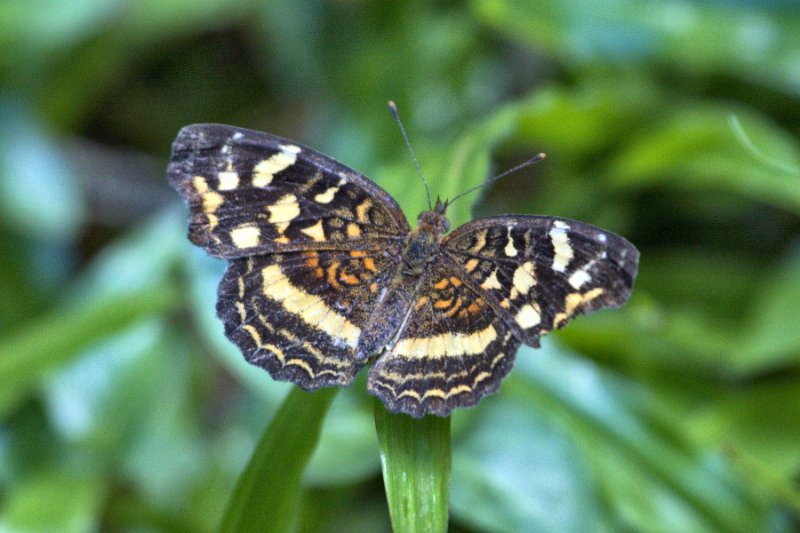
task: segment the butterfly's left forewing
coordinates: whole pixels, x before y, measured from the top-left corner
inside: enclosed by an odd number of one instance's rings
[[[545,216],[497,216],[479,219],[457,228],[443,240],[442,247],[447,254],[462,266],[471,280],[483,293],[494,309],[526,344],[538,346],[540,337],[550,331],[564,326],[572,317],[599,309],[624,305],[630,296],[638,265],[639,252],[631,243],[619,236],[591,225],[572,220]]]
[[[386,245],[388,240],[402,239],[410,229],[398,204],[376,184],[343,164],[287,139],[261,132],[217,124],[195,124],[182,129],[175,140],[168,175],[171,185],[182,193],[190,208],[189,236],[192,241],[213,255],[229,259],[271,253],[315,249],[378,249]]]

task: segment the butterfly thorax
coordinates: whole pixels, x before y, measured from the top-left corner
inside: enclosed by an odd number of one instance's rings
[[[449,222],[444,213],[446,206],[437,202],[436,210],[422,212],[418,218],[416,229],[410,232],[407,238],[403,253],[404,267],[402,271],[404,275],[419,276],[424,272],[425,266],[435,258],[441,238],[449,230]]]

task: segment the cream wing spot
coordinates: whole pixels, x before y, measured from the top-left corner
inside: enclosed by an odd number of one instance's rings
[[[218,193],[213,191],[209,191],[203,195],[203,208],[206,213],[212,213],[216,211],[224,202],[223,196]]]
[[[309,325],[324,332],[336,342],[341,342],[352,348],[357,346],[361,330],[343,316],[337,313],[332,309],[319,297],[305,292],[293,286],[287,277],[282,273],[280,265],[270,265],[262,269],[263,289],[264,295],[276,301],[288,312],[298,316]]]
[[[521,307],[515,318],[518,325],[524,329],[530,328],[538,325],[541,321],[541,316],[538,310],[531,304],[526,304]]]
[[[259,333],[255,327],[251,325],[247,324],[243,326],[242,325],[242,329],[248,333],[251,337],[256,346],[260,348],[263,347],[261,338]]]
[[[486,278],[480,286],[484,289],[501,289],[503,288],[499,281],[497,277],[497,269],[494,269],[490,275]]]
[[[603,294],[605,290],[601,287],[597,287],[581,295],[581,303],[585,303],[590,301]]]
[[[587,303],[604,293],[604,289],[600,287],[597,287],[585,293],[576,292],[568,294],[565,298],[564,303],[565,308],[564,312],[558,313],[554,318],[554,326],[559,327],[570,317],[574,314],[578,307],[585,303]]]
[[[437,335],[430,338],[430,342],[428,348],[429,353],[441,354],[441,356],[446,356],[448,352],[447,351],[447,343],[445,337],[442,335]]]
[[[281,145],[281,150],[286,153],[291,154],[297,155],[301,152],[301,148],[299,146],[293,145]]]
[[[296,366],[302,368],[308,375],[312,379],[316,377],[316,374],[310,366],[310,365],[301,359],[294,358],[284,362],[285,366]]]
[[[470,253],[476,254],[483,250],[486,244],[487,234],[488,236],[488,230],[484,229],[478,233],[473,244],[469,249]]]
[[[241,302],[236,302],[236,306],[239,317],[241,322],[243,323],[246,321],[247,315],[246,309],[243,303]]]
[[[579,305],[584,301],[584,297],[581,293],[575,292],[577,293],[570,293],[565,299],[565,310],[568,315],[572,314]]]
[[[242,249],[255,247],[260,244],[260,229],[256,226],[248,224],[243,224],[230,231],[230,237],[234,245],[238,248]]]
[[[461,348],[464,353],[479,353],[483,350],[480,349],[481,345],[481,340],[479,332],[478,332],[460,338]]]
[[[361,223],[366,223],[370,222],[368,213],[372,206],[372,201],[368,198],[363,201],[363,202],[356,206],[356,211],[357,221]]]
[[[505,255],[509,257],[515,257],[518,253],[518,252],[514,245],[513,238],[511,233],[511,229],[509,226],[507,236],[507,243],[504,249]]]
[[[314,201],[318,203],[326,204],[330,203],[333,199],[336,193],[339,189],[339,187],[335,186],[327,189],[325,191],[314,196]]]
[[[570,226],[560,221],[556,221],[549,233],[554,251],[552,269],[559,272],[565,272],[574,255],[570,242],[568,232]]]
[[[522,294],[527,294],[532,287],[536,285],[536,281],[534,268],[535,268],[532,262],[526,262],[515,270],[513,277],[513,289]]]
[[[268,221],[273,224],[290,222],[300,214],[300,208],[296,196],[292,194],[286,194],[278,199],[273,205],[268,207],[270,214]],[[283,231],[279,231],[279,233],[283,233]]]
[[[310,307],[305,310],[302,315],[304,320],[309,323],[318,323],[325,319],[326,314],[328,310],[324,302],[321,299],[316,302]]]
[[[238,188],[240,180],[240,176],[236,171],[230,170],[221,171],[217,174],[218,182],[219,182],[218,189],[221,190],[234,190]]]
[[[323,226],[323,222],[321,219],[316,223],[309,227],[301,229],[300,231],[305,234],[309,236],[313,241],[321,242],[326,240],[325,232]]]
[[[569,277],[568,282],[573,288],[578,289],[585,283],[591,280],[591,277],[586,270],[581,269],[576,271]]]
[[[292,145],[282,145],[279,151],[268,158],[263,160],[256,165],[253,170],[252,186],[261,188],[265,187],[271,183],[275,174],[284,170],[295,163],[297,158],[297,154],[301,151],[299,147]]]
[[[224,202],[223,196],[215,191],[210,190],[207,180],[202,176],[194,176],[192,182],[195,191],[200,195],[203,205],[203,211],[208,214],[214,213]]]
[[[475,378],[473,382],[473,388],[479,384],[482,381],[486,379],[491,377],[491,373],[483,371],[485,372],[483,372],[479,373]]]
[[[495,340],[497,336],[494,327],[490,327],[492,328],[487,328],[478,332],[479,341],[479,345],[482,347],[481,351],[485,350],[485,348],[489,346],[489,344]]]
[[[266,344],[260,347],[273,353],[277,359],[283,363],[285,359],[285,356],[283,350],[277,346],[273,344]]]
[[[218,226],[219,221],[217,216],[213,214],[207,214],[209,229],[214,229]]]
[[[421,338],[419,339],[415,339],[412,345],[412,349],[413,353],[412,356],[417,357],[424,357],[429,351],[429,347],[431,343],[431,338]]]
[[[192,183],[194,188],[197,193],[201,195],[205,194],[209,189],[208,184],[206,180],[203,176],[193,176]]]
[[[409,338],[403,339],[396,343],[391,352],[395,355],[413,358],[440,357],[460,355],[473,355],[483,353],[486,349],[497,337],[496,329],[490,324],[486,329],[465,335],[452,333],[447,333],[425,338]]]
[[[334,198],[335,194],[339,191],[340,187],[346,183],[346,179],[341,178],[336,185],[330,187],[324,191],[314,196],[314,201],[318,203],[329,204]]]

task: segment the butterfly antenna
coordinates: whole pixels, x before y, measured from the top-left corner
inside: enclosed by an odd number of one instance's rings
[[[451,204],[459,198],[476,190],[485,187],[494,182],[508,175],[524,168],[532,165],[546,158],[545,153],[540,153],[526,161],[493,177],[486,181],[467,190],[460,193],[448,201]]]
[[[390,100],[388,106],[392,114],[394,119],[400,130],[408,150],[410,153],[419,176],[421,178],[426,190],[427,199],[429,210],[433,210],[431,201],[430,190],[409,140],[404,127],[400,119],[396,104]]]

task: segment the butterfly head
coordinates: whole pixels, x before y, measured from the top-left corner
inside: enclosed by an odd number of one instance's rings
[[[451,203],[449,199],[442,201],[441,198],[437,196],[435,207],[431,210],[443,216],[446,212],[447,209]]]
[[[435,206],[432,210],[420,212],[417,223],[418,230],[431,233],[437,236],[441,236],[448,231],[450,227],[450,223],[445,214],[450,202],[446,200],[443,202],[438,197]]]

